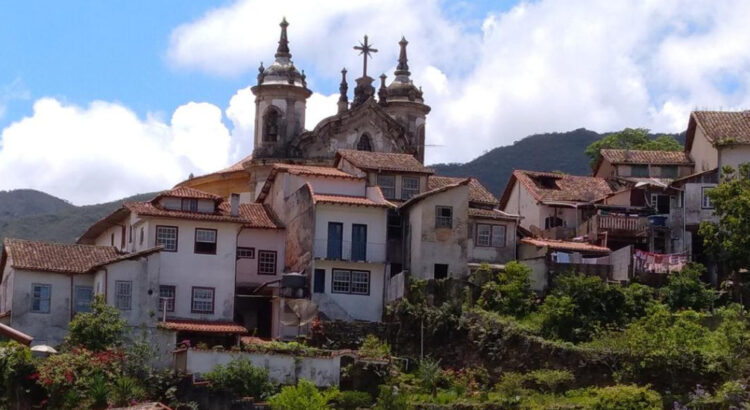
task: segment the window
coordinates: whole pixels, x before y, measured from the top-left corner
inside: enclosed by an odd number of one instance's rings
[[[128,239],[128,243],[132,243],[133,241],[133,225],[130,225],[129,228],[128,233],[129,231]]]
[[[419,177],[407,177],[403,176],[402,179],[401,200],[408,200],[413,196],[419,193]]]
[[[77,313],[84,312],[90,312],[91,308],[91,304],[93,297],[93,288],[89,286],[75,286],[75,310],[73,310]]]
[[[436,206],[436,211],[435,228],[452,228],[452,207],[444,206]]]
[[[366,271],[350,270],[333,269],[332,280],[332,293],[342,293],[362,295],[369,295],[370,281],[370,272]]]
[[[668,214],[669,212],[670,200],[668,195],[663,195],[655,193],[651,193],[651,207],[659,214]]]
[[[434,267],[434,279],[444,279],[448,277],[448,264],[435,264]]]
[[[477,224],[476,235],[476,246],[483,247],[504,247],[505,243],[506,227],[503,225]]]
[[[564,223],[562,219],[558,217],[552,216],[545,218],[545,229],[548,229],[556,227],[560,227],[564,226]]]
[[[181,200],[181,209],[182,211],[193,212],[197,212],[198,210],[198,200],[196,199],[187,199],[187,198]]]
[[[156,246],[163,246],[165,251],[172,252],[176,252],[178,248],[178,228],[173,226],[156,226]]]
[[[702,206],[701,204],[702,209],[714,209],[714,206],[708,194],[710,193],[713,188],[707,187],[703,187],[702,190]]]
[[[115,305],[118,309],[123,310],[130,310],[132,301],[132,281],[115,281]]]
[[[372,147],[371,140],[369,135],[365,133],[361,136],[357,145],[357,150],[364,151],[373,151]]]
[[[236,254],[237,259],[254,259],[255,257],[255,250],[254,248],[246,247],[237,247]]]
[[[395,175],[377,175],[377,183],[386,199],[396,199],[395,180]]]
[[[631,177],[648,177],[649,175],[648,165],[631,165]]]
[[[343,231],[343,224],[336,222],[329,222],[328,225],[327,252],[327,259],[336,260],[342,259]]]
[[[32,301],[31,312],[36,313],[49,313],[50,311],[51,289],[51,285],[47,284],[32,284]]]
[[[214,310],[214,295],[215,289],[207,287],[192,287],[192,296],[191,313],[203,313],[212,314]]]
[[[216,254],[217,230],[213,229],[208,229],[196,228],[195,233],[195,238],[194,253],[201,254]]]
[[[259,250],[258,253],[258,275],[276,275],[276,261],[277,255],[275,251]]]
[[[325,293],[325,269],[314,269],[314,285],[313,289],[314,293]]]
[[[676,166],[661,166],[661,177],[664,178],[677,178],[678,176],[678,167]]]
[[[366,261],[367,235],[367,225],[361,224],[352,224],[352,231],[351,260],[356,261]]]
[[[387,216],[387,239],[400,239],[402,232],[402,218],[398,211],[389,208]]]
[[[140,236],[139,240],[139,244],[141,244],[142,246],[144,239],[144,229],[145,228],[141,227],[139,236]]]
[[[275,108],[271,107],[266,111],[263,120],[264,127],[263,138],[263,142],[276,142],[279,131],[280,114]]]
[[[115,236],[113,232],[111,235],[111,246],[114,246],[114,236]]]
[[[174,312],[175,307],[176,287],[168,285],[160,285],[159,290],[159,312],[163,312],[165,307],[167,312]]]

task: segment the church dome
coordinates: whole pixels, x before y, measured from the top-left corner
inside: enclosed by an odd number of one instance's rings
[[[303,69],[301,73],[294,65],[289,48],[289,43],[287,33],[288,22],[284,18],[280,24],[281,32],[277,50],[274,62],[268,67],[264,67],[262,63],[259,68],[258,81],[258,85],[273,84],[283,84],[296,86],[306,88],[306,77]]]

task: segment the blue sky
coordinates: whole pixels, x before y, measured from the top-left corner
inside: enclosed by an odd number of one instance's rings
[[[684,129],[689,111],[698,108],[744,109],[750,105],[750,29],[743,16],[750,15],[750,3],[740,0],[695,0],[686,8],[684,1],[578,0],[499,1],[379,0],[278,1],[242,0],[208,2],[164,1],[9,2],[0,10],[0,189],[35,188],[81,204],[101,202],[140,192],[169,188],[191,173],[202,174],[227,166],[250,153],[254,111],[251,87],[259,61],[271,62],[281,16],[287,16],[295,64],[306,71],[314,95],[309,99],[307,129],[334,111],[341,66],[358,75],[362,61],[351,48],[366,33],[380,51],[371,62],[372,71],[393,74],[400,35],[408,37],[412,80],[424,89],[426,101],[433,109],[428,120],[428,163],[470,160],[487,150],[538,132],[565,131],[582,127],[604,132],[629,127],[646,127],[655,131],[676,132]]]

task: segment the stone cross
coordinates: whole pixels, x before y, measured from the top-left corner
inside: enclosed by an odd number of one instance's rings
[[[368,43],[368,37],[366,34],[364,37],[364,42],[360,42],[360,46],[354,46],[354,49],[360,51],[360,55],[363,55],[363,77],[367,77],[367,59],[368,57],[372,58],[371,54],[379,51],[371,47],[373,45]]]

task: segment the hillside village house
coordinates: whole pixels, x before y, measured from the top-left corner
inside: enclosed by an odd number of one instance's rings
[[[229,202],[215,195],[184,187],[180,187],[160,194],[151,201],[128,203],[92,226],[79,238],[78,243],[84,244],[117,246],[121,251],[135,252],[154,247],[162,247],[158,287],[151,288],[158,293],[159,301],[149,306],[160,317],[167,316],[165,326],[187,332],[199,333],[204,330],[209,334],[212,324],[226,324],[236,321],[247,327],[256,328],[260,334],[270,336],[279,332],[278,306],[274,301],[274,290],[278,292],[278,286],[268,286],[252,300],[236,299],[236,295],[248,294],[267,282],[278,282],[281,277],[285,249],[283,226],[272,212],[261,204],[240,204],[238,196],[232,195]]]
[[[723,167],[728,166],[735,168],[740,164],[750,162],[750,111],[693,111],[690,116],[686,136],[685,151],[694,160],[696,173],[718,169],[720,173]]]

